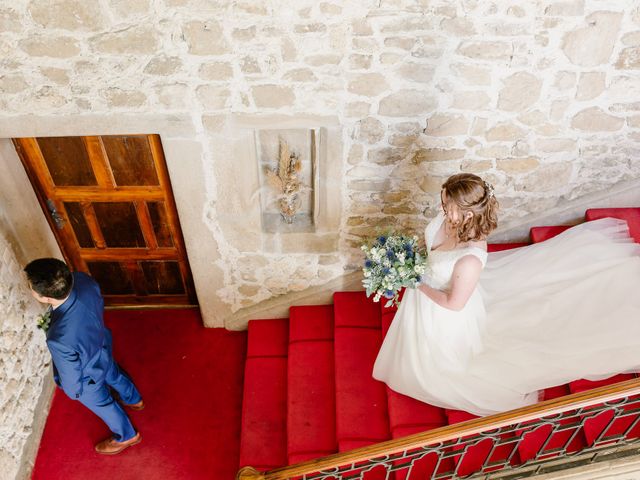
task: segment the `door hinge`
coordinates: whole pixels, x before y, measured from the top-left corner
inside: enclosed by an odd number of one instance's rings
[[[62,215],[56,210],[55,205],[52,199],[47,199],[46,204],[52,219],[58,229],[62,229],[65,225],[66,221]]]

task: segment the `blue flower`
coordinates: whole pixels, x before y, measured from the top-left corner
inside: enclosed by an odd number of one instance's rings
[[[381,246],[385,245],[386,241],[387,241],[387,237],[385,236],[379,236],[377,240],[378,240],[379,245]]]
[[[373,266],[373,262],[371,260],[367,259],[364,264],[365,266],[365,268],[371,268]]]
[[[386,255],[390,260],[393,260],[395,257],[395,253],[391,250],[389,250]]]
[[[383,270],[383,274],[386,275],[390,273],[390,269],[388,268],[384,268]]]
[[[390,299],[394,297],[394,292],[390,290],[388,290],[384,292],[384,297],[388,299]]]

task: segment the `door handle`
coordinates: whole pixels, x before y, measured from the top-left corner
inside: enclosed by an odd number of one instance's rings
[[[54,223],[58,229],[62,229],[65,225],[66,221],[62,215],[56,210],[55,205],[52,199],[47,199],[46,204],[52,219]]]

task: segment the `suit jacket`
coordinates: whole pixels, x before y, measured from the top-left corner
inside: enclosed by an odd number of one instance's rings
[[[65,302],[52,311],[50,327],[47,331],[47,344],[53,360],[54,379],[70,398],[77,399],[82,395],[83,387],[87,382],[103,383],[107,371],[112,362],[112,341],[110,331],[104,326],[103,317],[104,303],[98,284],[86,274],[81,272],[73,272],[73,289]]]

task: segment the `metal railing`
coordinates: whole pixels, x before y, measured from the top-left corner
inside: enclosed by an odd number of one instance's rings
[[[618,450],[640,454],[640,378],[615,384],[539,403],[534,405],[441,428],[265,472],[259,472],[250,467],[244,467],[237,474],[237,480],[393,480],[431,479],[438,480],[469,477],[480,478],[502,477],[522,478],[544,471],[546,464],[568,462],[579,457],[582,463],[595,462]]]

